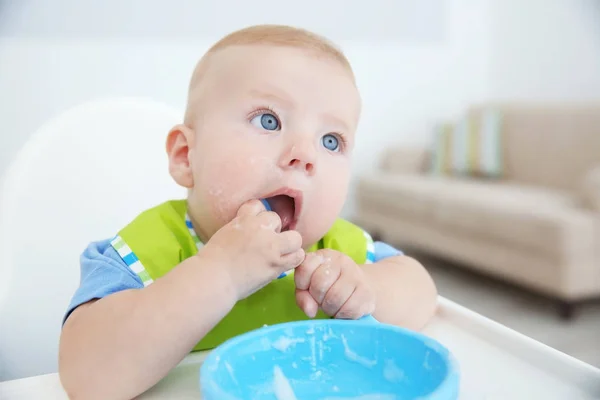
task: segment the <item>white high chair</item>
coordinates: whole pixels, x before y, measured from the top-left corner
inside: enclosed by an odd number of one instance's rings
[[[166,105],[149,100],[120,98],[98,100],[78,106],[65,112],[43,125],[26,144],[7,171],[0,194],[0,381],[53,372],[57,370],[58,343],[63,316],[79,281],[79,256],[89,242],[110,237],[142,210],[172,198],[183,198],[186,192],[169,177],[165,146],[167,133],[172,126],[181,121],[183,113]]]

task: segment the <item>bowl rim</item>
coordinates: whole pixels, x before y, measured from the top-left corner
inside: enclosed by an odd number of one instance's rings
[[[209,380],[213,375],[221,356],[230,349],[239,344],[265,334],[300,326],[308,326],[312,327],[321,326],[344,325],[354,327],[367,327],[391,331],[401,335],[416,338],[424,343],[427,347],[441,356],[447,367],[447,374],[440,382],[436,389],[420,399],[424,400],[443,399],[457,399],[460,383],[460,370],[458,362],[453,353],[445,346],[435,339],[416,331],[394,325],[377,322],[367,322],[359,320],[329,319],[315,319],[286,322],[260,327],[231,338],[209,351],[199,370],[201,391],[206,395],[203,391],[213,392]]]

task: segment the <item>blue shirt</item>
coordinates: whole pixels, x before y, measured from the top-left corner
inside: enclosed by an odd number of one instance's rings
[[[117,292],[129,289],[140,289],[145,287],[137,274],[128,267],[110,243],[110,239],[90,243],[81,256],[80,261],[80,285],[73,297],[63,320],[63,324],[70,314],[76,307],[93,299],[99,299]],[[403,255],[400,251],[382,242],[374,242],[374,262],[392,256]]]

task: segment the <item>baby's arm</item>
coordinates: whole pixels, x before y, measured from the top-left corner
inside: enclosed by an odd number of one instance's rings
[[[400,254],[382,257],[372,264],[367,264],[362,267],[369,279],[377,295],[374,317],[380,321],[416,330],[422,329],[435,313],[437,302],[437,291],[434,282],[423,266],[417,260]],[[378,243],[380,247],[380,253],[385,252],[386,244]]]
[[[133,398],[157,382],[184,358],[195,344],[232,309],[236,300],[235,291],[223,269],[201,251],[198,255],[187,259],[165,276],[146,288],[135,290],[123,290],[100,299],[87,302],[73,311],[64,324],[60,342],[59,369],[62,384],[71,399],[102,399]]]
[[[283,272],[297,267],[305,257],[300,234],[295,231],[278,232],[282,222],[276,213],[266,211],[260,200],[253,200],[242,205],[233,221],[223,227],[193,256],[187,259],[147,287],[134,289],[116,288],[108,295],[94,295],[80,301],[102,298],[94,302],[88,301],[71,313],[63,327],[59,355],[59,371],[63,385],[71,399],[115,399],[135,397],[159,381],[231,310],[237,301],[245,298],[274,280]],[[95,262],[100,255],[92,253],[90,259]],[[106,277],[99,283],[106,284]],[[113,263],[106,258],[105,263]],[[93,267],[91,275],[97,270]]]

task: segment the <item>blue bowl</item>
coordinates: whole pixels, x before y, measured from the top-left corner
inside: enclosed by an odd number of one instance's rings
[[[252,400],[273,399],[277,400],[336,399],[382,400],[403,399],[457,400],[459,389],[459,375],[457,363],[448,350],[438,342],[421,334],[397,327],[379,323],[370,316],[357,321],[343,320],[313,320],[285,323],[257,329],[229,340],[211,352],[200,369],[200,383],[203,400]]]

